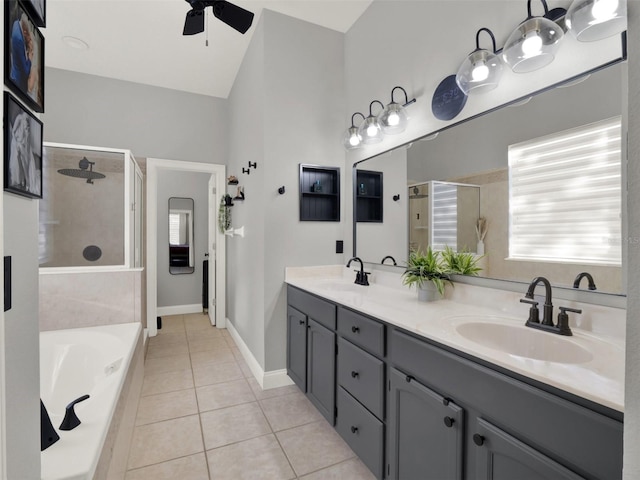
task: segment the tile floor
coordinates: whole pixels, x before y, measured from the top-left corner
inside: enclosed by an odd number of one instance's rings
[[[199,480],[240,479],[372,480],[373,476],[297,387],[291,386],[262,391],[250,372],[236,345],[226,330],[211,327],[207,316],[200,314],[163,317],[163,328],[149,341],[144,380],[129,457],[126,480]]]

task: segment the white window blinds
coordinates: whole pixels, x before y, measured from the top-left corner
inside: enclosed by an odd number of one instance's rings
[[[456,250],[457,248],[457,186],[445,183],[433,182],[432,196],[433,202],[433,233],[432,248],[435,250],[444,250],[446,246],[450,246]]]
[[[508,148],[509,170],[509,204],[510,214],[509,237],[509,258],[517,260],[594,264],[621,265],[621,118],[610,119],[513,145]]]

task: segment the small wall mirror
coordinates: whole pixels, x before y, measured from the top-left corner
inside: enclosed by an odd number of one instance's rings
[[[169,216],[168,220],[169,230],[169,272],[172,274],[191,274],[195,272],[194,255],[194,225],[193,221],[194,209],[194,201],[190,198],[171,197],[169,200]]]

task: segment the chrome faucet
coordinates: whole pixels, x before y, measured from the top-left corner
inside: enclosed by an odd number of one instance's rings
[[[569,318],[567,312],[582,313],[582,310],[565,307],[559,307],[560,312],[558,315],[557,324],[554,325],[552,318],[553,314],[552,295],[552,290],[550,282],[544,277],[537,277],[533,279],[528,288],[524,298],[519,302],[530,304],[529,317],[525,325],[534,328],[566,336],[571,336],[572,332],[569,326]],[[545,286],[545,302],[543,308],[543,319],[541,323],[539,317],[538,302],[534,300],[534,291],[536,286],[541,283]]]
[[[586,277],[588,282],[588,289],[592,291],[596,290],[597,289],[593,278],[592,275],[587,272],[582,272],[577,275],[575,279],[573,284],[573,288],[578,289],[580,286],[581,279]]]
[[[360,262],[360,271],[356,270],[356,279],[354,283],[360,285],[365,286],[369,286],[368,277],[368,272],[364,272],[364,265],[362,261],[359,257],[352,257],[348,262],[346,266],[348,269],[350,266],[352,261]]]

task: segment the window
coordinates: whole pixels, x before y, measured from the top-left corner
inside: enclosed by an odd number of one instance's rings
[[[508,148],[509,170],[509,258],[517,260],[612,265],[621,265],[621,118],[617,117],[513,145]]]

